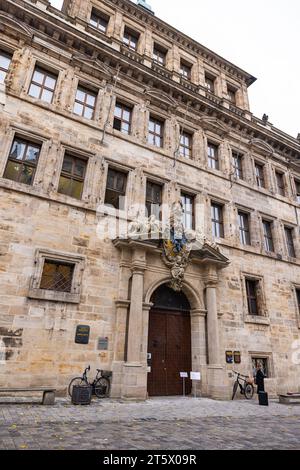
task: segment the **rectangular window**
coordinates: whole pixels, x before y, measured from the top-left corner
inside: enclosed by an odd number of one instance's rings
[[[20,138],[15,138],[12,145],[3,177],[21,183],[32,185],[40,153],[41,147],[40,145],[36,144]]]
[[[215,92],[215,78],[210,75],[209,75],[205,73],[205,85],[207,89],[209,92],[214,94]]]
[[[208,167],[212,169],[219,169],[219,148],[217,145],[210,143],[208,143]]]
[[[227,85],[227,91],[228,99],[232,104],[236,105],[236,89],[235,89],[229,85]]]
[[[275,175],[276,173],[277,190],[279,195],[285,196],[285,192],[284,175],[282,173],[276,172]]]
[[[264,357],[251,357],[252,361],[253,375],[255,378],[258,367],[260,366],[262,367],[262,371],[266,377],[267,378],[271,377],[270,376],[269,369],[269,362],[268,358]]]
[[[183,212],[183,225],[185,229],[188,229],[193,230],[194,228],[194,197],[190,195],[182,193],[181,196],[181,200]]]
[[[259,315],[258,300],[258,294],[259,282],[258,280],[246,279],[246,289],[247,299],[248,311],[249,315]]]
[[[286,243],[288,255],[289,256],[293,258],[297,257],[296,256],[294,243],[293,236],[293,229],[289,227],[285,227],[284,229],[285,233]]]
[[[163,147],[164,127],[164,123],[161,121],[154,118],[150,116],[149,123],[148,143],[152,145],[154,145],[158,147]]]
[[[153,54],[153,60],[160,65],[165,66],[166,64],[166,60],[167,52],[165,49],[158,45],[154,45]]]
[[[192,158],[192,142],[193,138],[192,135],[186,132],[182,132],[181,136],[180,137],[180,156],[188,158]]]
[[[131,130],[132,109],[127,106],[117,102],[115,107],[114,118],[114,122],[113,126],[116,130],[120,131],[125,134],[129,135]]]
[[[298,308],[298,312],[300,315],[300,289],[296,289],[297,304]]]
[[[256,162],[255,165],[256,182],[258,187],[263,188],[265,188],[264,168],[264,166],[263,165]]]
[[[182,76],[183,77],[188,80],[191,80],[191,76],[192,66],[183,61],[181,61],[180,66],[180,73]]]
[[[0,51],[0,83],[4,83],[6,76],[10,66],[11,60],[11,55],[6,53],[7,52]]]
[[[87,161],[83,159],[74,156],[70,154],[66,153],[64,159],[58,187],[58,192],[69,196],[77,199],[81,199],[83,190],[85,175],[86,171]]]
[[[238,212],[239,225],[240,239],[242,245],[249,245],[251,244],[250,233],[249,218],[249,214],[242,212]]]
[[[112,206],[116,209],[124,210],[125,206],[125,199],[127,179],[127,174],[123,172],[109,168],[108,171],[106,190],[105,197],[105,204]]]
[[[93,8],[90,20],[90,24],[94,27],[98,29],[100,31],[106,34],[109,21],[109,17],[106,15],[98,12],[94,9]]]
[[[146,192],[146,216],[149,217],[153,215],[154,215],[157,220],[161,220],[162,218],[161,208],[162,202],[162,185],[149,181],[147,181]]]
[[[137,50],[137,48],[139,37],[139,33],[138,33],[127,28],[125,28],[124,33],[123,39],[123,43],[133,50]]]
[[[57,81],[57,77],[53,74],[38,67],[36,67],[32,78],[30,87],[29,91],[29,95],[33,97],[52,104],[55,89]]]
[[[295,180],[296,192],[296,199],[299,204],[300,204],[300,181]]]
[[[274,247],[272,231],[272,223],[268,221],[264,220],[261,222],[263,223],[264,241],[264,247],[267,252],[274,252]]]
[[[62,292],[71,292],[73,275],[74,269],[74,264],[69,264],[45,259],[43,269],[40,285],[40,289],[47,290]]]
[[[244,180],[243,179],[243,155],[240,154],[236,152],[233,152],[232,154],[233,162],[234,176],[238,179]]]
[[[80,116],[84,117],[88,119],[93,119],[94,115],[96,99],[96,94],[88,90],[81,87],[78,87],[76,94],[74,108],[74,113]]]
[[[212,233],[214,238],[224,238],[224,233],[223,212],[223,206],[218,204],[213,203],[211,206],[212,229]]]

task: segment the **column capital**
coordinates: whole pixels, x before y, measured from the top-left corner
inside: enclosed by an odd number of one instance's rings
[[[115,304],[117,308],[128,308],[128,307],[130,304],[130,300],[125,300],[119,299],[115,301]]]
[[[192,309],[190,313],[191,317],[206,317],[207,314],[207,310],[205,309]]]

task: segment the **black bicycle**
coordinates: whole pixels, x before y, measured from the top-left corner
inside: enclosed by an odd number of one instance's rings
[[[249,400],[253,398],[254,393],[254,389],[253,385],[250,381],[249,377],[241,374],[235,371],[233,371],[237,376],[235,383],[234,381],[232,399],[233,401],[234,399],[239,385],[240,389],[240,393],[245,396],[246,399]]]
[[[82,377],[76,377],[72,379],[69,385],[68,390],[70,397],[72,397],[73,387],[75,385],[87,385],[92,387],[92,394],[96,395],[99,398],[105,398],[109,396],[110,386],[110,381],[109,377],[111,376],[111,372],[101,370],[97,368],[97,373],[95,378],[93,382],[89,382],[87,376],[87,372],[90,371],[90,366],[88,366],[83,373]]]

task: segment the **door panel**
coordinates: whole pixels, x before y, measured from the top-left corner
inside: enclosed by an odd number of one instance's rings
[[[149,396],[165,396],[180,395],[183,393],[182,386],[182,380],[180,377],[180,371],[191,372],[191,332],[190,315],[183,312],[171,312],[152,309],[150,312],[149,325],[149,334],[148,351],[152,356],[152,360],[151,371],[148,375],[148,390]],[[186,394],[191,393],[191,381],[186,379]]]

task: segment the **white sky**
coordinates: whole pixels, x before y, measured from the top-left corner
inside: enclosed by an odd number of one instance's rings
[[[294,0],[191,0],[147,0],[151,5],[157,17],[165,21],[225,58],[253,75],[258,79],[249,89],[251,111],[260,119],[264,113],[268,114],[270,122],[277,127],[295,137],[300,131],[300,54],[299,50],[300,40],[300,0]],[[49,0],[55,7],[61,8],[63,0]]]

